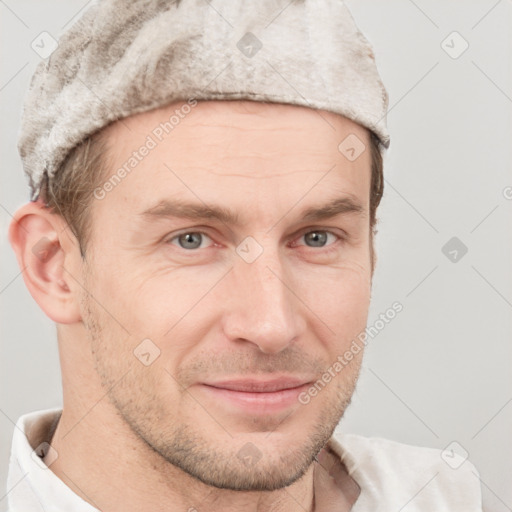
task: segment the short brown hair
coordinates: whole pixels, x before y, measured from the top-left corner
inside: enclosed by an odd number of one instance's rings
[[[96,187],[101,185],[102,179],[107,173],[107,142],[104,130],[100,130],[89,137],[70,151],[61,165],[58,171],[50,181],[45,174],[39,197],[52,212],[62,216],[77,239],[82,257],[85,256],[86,247],[90,236],[91,226],[89,210],[93,202],[93,194]]]
[[[63,217],[78,240],[82,257],[85,256],[86,247],[91,233],[91,226],[89,210],[93,202],[94,190],[101,185],[102,181],[109,171],[109,164],[107,156],[107,140],[102,129],[86,139],[72,150],[67,156],[56,175],[52,180],[45,179],[42,184],[40,197],[53,213],[58,213]],[[380,203],[383,193],[384,182],[383,173],[383,160],[380,148],[380,142],[378,138],[373,132],[369,132],[370,138],[371,165],[370,204],[370,228],[373,236],[377,220],[376,211]],[[373,242],[372,244],[372,268],[373,266]]]

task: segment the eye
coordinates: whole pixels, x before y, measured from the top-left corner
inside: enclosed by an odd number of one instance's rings
[[[201,232],[186,232],[177,235],[169,239],[167,243],[172,243],[175,245],[179,245],[181,248],[190,250],[202,248],[201,246],[204,239],[212,240],[207,235]],[[176,240],[177,244],[174,243]]]
[[[307,246],[312,247],[323,247],[334,244],[337,240],[342,238],[329,231],[323,230],[314,230],[303,234],[300,238],[303,238],[305,241]],[[332,241],[331,243],[327,243],[329,239],[329,236]],[[302,243],[298,245],[303,245]]]

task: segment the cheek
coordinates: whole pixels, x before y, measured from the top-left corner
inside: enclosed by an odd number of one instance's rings
[[[215,313],[215,306],[208,297],[209,293],[226,273],[226,269],[214,266],[194,267],[177,269],[155,268],[151,272],[139,270],[132,267],[129,271],[119,272],[115,267],[109,273],[107,265],[98,277],[99,285],[98,296],[100,301],[113,317],[106,320],[110,323],[119,324],[130,333],[131,343],[149,338],[163,351],[172,343],[173,359],[179,360],[184,352],[200,340],[205,327],[209,326]]]
[[[298,294],[317,316],[323,322],[330,328],[330,334],[336,337],[336,344],[346,343],[347,339],[356,335],[366,327],[367,318],[371,294],[371,276],[367,268],[362,266],[346,264],[335,269],[321,270],[308,276],[302,274],[296,281],[296,289],[300,290]]]

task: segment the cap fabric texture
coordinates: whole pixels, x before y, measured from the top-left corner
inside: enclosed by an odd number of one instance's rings
[[[74,147],[96,131],[116,120],[182,100],[229,100],[240,99],[296,105],[338,113],[368,128],[378,136],[382,150],[390,145],[386,119],[388,95],[380,79],[371,46],[356,26],[350,13],[341,0],[241,0],[237,1],[207,0],[98,0],[60,37],[58,46],[50,56],[39,64],[33,76],[25,100],[18,145],[25,172],[29,178],[33,199],[37,198],[45,174],[51,179]]]

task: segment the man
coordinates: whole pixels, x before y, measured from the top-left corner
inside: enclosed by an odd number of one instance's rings
[[[10,227],[10,238],[31,295],[57,325],[63,384],[63,408],[27,414],[20,419],[14,436],[8,487],[10,511],[52,510],[101,511],[250,511],[481,510],[480,492],[473,468],[467,461],[456,472],[442,461],[438,451],[352,435],[331,437],[354,392],[364,350],[364,338],[375,259],[373,240],[376,212],[382,193],[382,153],[390,143],[385,121],[387,95],[377,73],[372,50],[340,2],[204,4],[193,1],[170,2],[105,0],[93,5],[61,39],[58,48],[36,71],[26,102],[19,148],[32,190],[32,201],[19,209]]]

